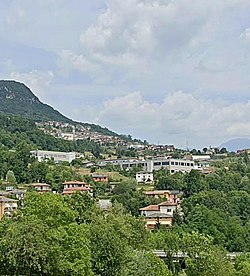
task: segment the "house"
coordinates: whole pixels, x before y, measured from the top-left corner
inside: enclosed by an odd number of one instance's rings
[[[70,195],[77,191],[82,192],[86,192],[92,195],[92,190],[90,186],[84,182],[78,181],[68,181],[63,183],[63,195]]]
[[[179,199],[180,193],[181,192],[172,190],[173,191],[167,190],[156,190],[152,191],[145,191],[144,194],[149,198],[163,198],[170,203],[180,203],[180,197]]]
[[[67,162],[71,163],[76,157],[76,153],[74,152],[62,152],[50,151],[36,150],[30,152],[32,156],[35,156],[39,162],[49,159],[54,160],[55,163]]]
[[[142,172],[137,172],[136,175],[136,179],[137,183],[152,183],[153,181],[153,172],[148,172],[140,171]]]
[[[108,176],[103,174],[92,174],[92,179],[96,182],[106,182],[107,184],[108,180]]]
[[[51,191],[50,186],[49,184],[43,183],[34,183],[30,185],[32,186],[32,187],[36,189],[39,193],[44,193],[49,192]]]
[[[0,196],[0,220],[5,216],[10,217],[14,214],[13,213],[17,208],[17,202],[19,201],[2,196]]]
[[[167,201],[161,203],[157,205],[150,205],[139,209],[140,213],[145,217],[146,227],[148,229],[155,229],[156,225],[159,224],[163,226],[170,227],[171,227],[173,223],[173,219],[174,211],[178,209],[180,204],[176,203],[172,203]]]

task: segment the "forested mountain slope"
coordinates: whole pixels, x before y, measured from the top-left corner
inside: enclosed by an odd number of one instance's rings
[[[100,151],[100,146],[93,142],[88,140],[68,141],[56,138],[50,135],[46,134],[42,131],[38,129],[34,122],[19,116],[8,116],[0,115],[0,145],[1,145],[9,149],[13,149],[22,142],[26,142],[28,144],[34,149],[38,149],[60,151],[80,151],[78,152],[90,151],[96,156],[98,156]]]
[[[0,112],[4,114],[8,114],[19,115],[31,119],[38,121],[50,120],[61,121],[71,121],[66,117],[64,116],[56,110],[49,106],[41,102],[31,91],[28,87],[21,83],[13,81],[0,80]]]
[[[0,114],[7,115],[18,115],[33,121],[50,121],[69,122],[73,124],[80,124],[86,127],[90,127],[94,131],[100,133],[104,135],[113,136],[121,136],[116,133],[98,125],[80,122],[80,123],[74,121],[61,114],[61,113],[50,106],[41,102],[37,96],[25,85],[22,83],[10,80],[0,80]],[[122,136],[123,140],[128,138],[124,136]]]

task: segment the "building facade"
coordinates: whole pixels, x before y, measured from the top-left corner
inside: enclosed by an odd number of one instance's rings
[[[122,159],[108,160],[104,160],[100,161],[98,165],[102,167],[107,165],[110,164],[116,166],[116,165],[121,167],[121,169],[128,170],[135,166],[140,167],[143,171],[148,172],[152,172],[155,170],[159,170],[163,168],[168,170],[172,174],[176,172],[182,172],[184,173],[189,172],[193,169],[198,169],[195,165],[194,161],[192,160],[180,159],[174,159],[170,157],[162,157],[164,158],[159,158],[143,160],[135,159]]]
[[[67,181],[63,183],[63,195],[70,195],[74,193],[75,192],[85,192],[91,195],[92,195],[92,190],[90,186],[84,182],[78,181]]]
[[[152,183],[154,178],[153,177],[153,172],[148,172],[140,171],[142,172],[137,172],[136,175],[136,179],[137,183]]]
[[[39,162],[40,162],[47,159],[54,160],[55,163],[67,162],[71,163],[76,157],[76,153],[74,152],[58,152],[52,151],[34,150],[36,151],[31,151],[31,155],[36,157]]]
[[[16,210],[17,208],[17,204],[18,200],[11,199],[3,196],[0,196],[0,221],[4,216],[11,217]]]

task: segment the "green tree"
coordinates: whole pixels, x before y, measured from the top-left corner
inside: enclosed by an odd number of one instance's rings
[[[133,251],[131,259],[123,272],[122,276],[170,276],[172,275],[171,271],[167,268],[166,264],[158,257],[151,252],[137,251]]]
[[[12,185],[16,185],[17,181],[16,182],[16,178],[13,171],[9,170],[6,175],[6,182]]]

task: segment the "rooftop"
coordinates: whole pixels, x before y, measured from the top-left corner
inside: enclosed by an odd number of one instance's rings
[[[157,205],[160,206],[177,206],[178,204],[179,203],[175,203],[166,201],[164,202],[163,202]]]
[[[17,200],[12,199],[2,196],[0,196],[0,202],[17,202]]]
[[[41,186],[39,187],[44,186],[49,187],[50,185],[46,183],[32,183],[31,185],[34,187],[38,187]]]
[[[143,208],[138,209],[141,211],[159,211],[159,206],[157,205],[150,205]]]
[[[82,181],[66,181],[62,184],[66,185],[69,184],[84,184],[85,186],[86,183]]]

